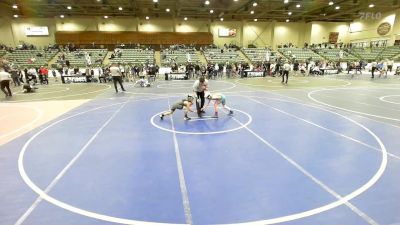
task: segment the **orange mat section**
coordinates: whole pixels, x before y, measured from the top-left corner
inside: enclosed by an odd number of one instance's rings
[[[4,144],[18,137],[47,122],[52,120],[69,111],[85,103],[90,100],[68,100],[64,101],[52,101],[34,102],[12,103],[6,103],[0,104],[0,145]]]

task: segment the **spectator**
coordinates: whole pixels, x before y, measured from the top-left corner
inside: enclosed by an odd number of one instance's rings
[[[18,86],[22,85],[20,83],[19,75],[19,71],[18,68],[14,67],[13,67],[11,71],[11,77],[13,81],[15,87]]]
[[[11,75],[2,68],[0,68],[0,87],[3,92],[4,94],[5,92],[5,97],[7,98],[12,96],[12,93],[10,89],[10,85]],[[6,88],[7,90],[7,91],[5,90]]]
[[[125,90],[122,83],[122,74],[120,70],[120,69],[117,64],[113,63],[110,68],[110,72],[113,79],[115,89],[116,93],[118,93],[117,82],[119,83],[122,90],[122,91],[126,91]]]

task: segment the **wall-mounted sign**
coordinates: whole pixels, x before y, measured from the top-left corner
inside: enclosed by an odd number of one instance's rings
[[[381,35],[385,35],[389,33],[391,29],[391,24],[387,22],[383,22],[385,23],[381,23],[377,29],[378,34]]]
[[[337,43],[339,34],[339,32],[330,32],[329,37],[329,43],[333,44]]]
[[[46,27],[27,27],[25,28],[25,32],[26,36],[48,36],[49,34],[48,27],[44,26]]]
[[[236,29],[229,29],[223,28],[219,28],[218,32],[218,36],[221,37],[235,37],[236,35]]]

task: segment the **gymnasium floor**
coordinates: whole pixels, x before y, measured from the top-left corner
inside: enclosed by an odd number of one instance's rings
[[[1,100],[0,109],[0,224],[52,225],[169,224],[275,224],[302,225],[362,225],[367,224],[400,225],[400,219],[400,173],[400,80],[395,75],[385,79],[370,80],[368,74],[351,79],[346,75],[318,77],[291,77],[287,86],[280,85],[280,78],[258,78],[210,81],[210,91],[225,93],[228,105],[234,109],[233,118],[220,112],[220,119],[210,118],[212,107],[208,109],[205,117],[199,120],[194,114],[191,121],[183,121],[183,112],[179,111],[161,121],[157,115],[190,92],[193,81],[157,81],[153,87],[143,88],[126,85],[127,92],[116,94],[110,85],[82,84],[52,85],[41,87],[36,94],[16,94],[12,100]]]

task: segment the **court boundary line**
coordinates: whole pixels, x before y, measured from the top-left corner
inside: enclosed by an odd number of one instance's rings
[[[209,120],[214,120],[218,119],[217,117],[207,116],[203,116],[201,117],[191,117],[191,120],[186,121],[189,122],[202,121]]]
[[[374,220],[350,203],[349,201],[354,198],[360,195],[374,185],[379,179],[383,174],[386,168],[387,164],[387,155],[386,148],[377,135],[366,127],[354,120],[348,117],[332,111],[325,109],[321,108],[321,110],[327,111],[346,119],[352,122],[361,127],[373,136],[378,143],[382,148],[382,160],[381,165],[377,172],[369,181],[359,188],[347,195],[343,197],[330,188],[313,176],[313,175],[303,168],[293,160],[249,128],[245,127],[248,131],[286,160],[301,172],[312,180],[334,197],[338,199],[337,201],[324,205],[320,207],[291,215],[264,220],[255,221],[240,223],[232,223],[238,225],[256,225],[273,224],[291,221],[307,217],[321,213],[332,209],[344,204],[351,209],[358,209],[355,213],[365,220],[369,223],[375,225],[379,224],[374,221]],[[240,124],[241,122],[233,118]]]
[[[392,96],[399,97],[400,95],[385,95],[387,96],[383,96],[378,99],[381,100],[381,101],[389,103],[398,105],[399,103],[400,105],[400,102],[394,102],[386,100],[384,99],[388,97],[394,97]]]
[[[363,102],[359,102],[347,100],[343,100],[350,103],[357,103],[361,105],[369,106],[373,108],[382,109],[387,109],[387,107],[377,105]],[[328,93],[323,93],[325,94],[316,94],[319,96],[325,97],[330,99],[334,99],[338,100],[338,99],[342,100],[342,99],[332,96],[326,94]],[[363,95],[371,98],[378,98],[378,97],[367,95],[369,94],[367,94]],[[389,109],[396,112],[400,112],[400,109],[391,109],[393,108]],[[362,95],[364,94],[355,94],[358,95]],[[398,104],[400,104],[399,102]]]
[[[237,79],[234,81],[235,83],[247,86],[258,87],[264,87],[268,88],[273,87],[273,88],[278,87],[284,87],[279,80],[275,81],[274,79],[267,79],[270,77],[255,77],[253,78],[245,78]],[[250,79],[256,79],[260,80],[262,79],[264,78],[264,80],[272,84],[273,85],[265,85],[259,84],[261,85],[253,84],[247,84],[239,81],[242,81]],[[293,79],[292,77],[291,81],[296,83],[293,84],[307,84],[311,82],[309,80],[305,80],[305,83],[304,81],[300,82],[302,80]],[[277,76],[276,78],[278,78]],[[280,84],[282,85],[279,85]]]
[[[348,136],[342,133],[335,131],[313,122],[297,116],[293,114],[289,113],[285,111],[272,106],[270,106],[262,102],[253,99],[249,99],[267,107],[271,108],[276,111],[280,112],[289,116],[297,119],[312,125],[329,132],[341,137],[343,137],[354,142],[362,145],[370,149],[375,150],[380,152],[382,150],[359,140]],[[251,97],[255,98],[270,99],[280,101],[288,102],[292,103],[306,106],[315,108],[319,108],[314,106],[300,103],[292,102],[291,101],[272,98],[264,97],[250,96],[247,98]],[[388,152],[387,154],[392,157],[397,159],[400,160],[400,156]]]
[[[50,196],[37,186],[33,182],[26,173],[23,163],[24,154],[27,148],[32,141],[38,136],[49,128],[57,124],[69,119],[89,112],[114,106],[124,104],[124,102],[116,103],[105,106],[98,107],[74,114],[67,117],[54,122],[42,129],[36,133],[26,142],[22,148],[18,158],[18,169],[22,178],[29,188],[39,195],[38,199],[40,198],[55,206],[79,215],[104,221],[122,224],[137,225],[189,225],[187,224],[161,223],[132,220],[114,217],[101,214],[82,209],[68,204]],[[167,98],[165,97],[158,97],[156,98],[140,99],[129,102],[135,102]]]
[[[260,98],[264,98],[273,99],[281,101],[285,101],[303,105],[311,107],[315,107],[319,109],[322,109],[320,104],[318,104],[306,102],[304,100],[293,97],[275,93],[275,90],[268,91],[264,90],[256,90],[254,91],[240,91],[237,93],[254,93],[261,92],[273,94],[282,97],[287,98],[285,99],[281,99],[274,98],[268,97],[254,96],[252,97]],[[387,126],[391,126],[400,129],[400,126],[396,126],[396,125],[377,120],[364,116],[357,114],[353,114],[356,116],[367,119],[383,124]],[[364,87],[349,87],[347,88],[339,88],[342,89],[350,90],[357,89],[364,89],[368,91],[374,91],[376,92],[380,90],[374,90],[368,89]],[[400,156],[398,156],[392,153],[388,153],[388,155],[394,158],[399,158]],[[248,95],[235,95],[237,96],[243,97],[247,97]],[[287,100],[286,99],[291,99],[298,101],[297,102],[293,101]],[[398,90],[395,88],[382,88],[385,89],[394,89]],[[374,87],[374,89],[378,89],[378,87]],[[400,85],[400,84],[392,84],[395,85]],[[320,90],[324,90],[326,89],[322,89]]]
[[[237,85],[235,83],[221,80],[215,80],[212,82],[221,83],[226,83],[233,86],[231,86],[231,87],[219,89],[212,91],[215,92],[221,92],[232,89],[237,87]],[[163,85],[165,84],[160,84],[155,87],[158,89],[174,90],[177,89],[183,89],[184,87],[177,88],[161,88],[157,86]],[[193,80],[183,81],[186,82],[189,84],[193,84],[197,79]],[[188,87],[185,87],[185,88],[191,88],[192,90],[192,85],[188,85]],[[174,81],[177,82],[183,82],[181,81]],[[168,83],[164,85],[169,85]],[[211,80],[206,79],[209,81]],[[168,81],[163,82],[164,83]]]
[[[36,95],[41,94],[45,94],[58,93],[68,91],[70,90],[70,88],[66,88],[61,90],[48,91],[47,89],[47,92],[35,92],[31,94],[34,94]],[[13,94],[19,96],[23,96],[29,93],[20,92],[16,92],[16,93]]]
[[[367,113],[353,110],[344,108],[342,107],[332,105],[318,100],[311,96],[314,94],[321,91],[325,91],[341,89],[347,89],[345,88],[336,88],[334,89],[323,89],[310,91],[307,95],[309,99],[319,104],[327,106],[331,108],[333,108],[345,111],[363,115],[370,116],[383,119],[395,121],[400,121],[400,119],[389,117],[382,116],[374,114]],[[398,90],[395,88],[383,88],[386,89],[394,89]],[[355,89],[353,88],[348,88],[348,90]]]
[[[121,105],[109,118],[95,133],[85,144],[80,150],[58,174],[50,183],[46,188],[43,193],[49,193],[68,171],[75,163],[80,157],[83,153],[85,153],[88,148],[90,145],[97,137],[103,130],[115,117],[121,110],[129,101],[127,101]],[[39,204],[44,199],[40,196],[39,196],[23,215],[19,218],[15,224],[16,225],[20,225],[24,223],[25,221]]]
[[[242,129],[252,123],[252,116],[247,113],[241,110],[231,108],[234,111],[240,112],[248,117],[248,121],[245,124],[238,127],[226,130],[217,131],[207,132],[194,132],[176,131],[177,130],[174,131],[170,129],[165,128],[158,125],[154,122],[156,116],[157,118],[162,112],[157,113],[150,118],[150,123],[155,127],[161,130],[167,131],[168,132],[181,134],[188,135],[208,135],[217,134],[228,133],[236,131]]]
[[[392,127],[400,129],[400,126],[399,126],[392,124],[382,121],[381,121],[374,119],[373,119],[369,117],[357,114],[354,114],[354,116],[355,116],[366,119],[379,123],[380,123],[386,126],[392,126]]]
[[[193,223],[190,204],[188,193],[188,189],[187,189],[183,167],[180,150],[177,138],[175,132],[172,132],[173,134],[174,149],[177,167],[178,173],[179,183],[181,194],[184,211],[185,217],[185,222],[188,224],[193,224]],[[170,118],[171,121],[172,131],[175,131],[174,121],[172,115]],[[170,101],[168,97],[168,105],[170,109]]]
[[[312,107],[321,108],[319,109],[325,110],[329,112],[330,112],[330,111],[322,108],[310,105]],[[121,104],[122,104],[122,103],[118,103],[114,105]],[[146,100],[151,100],[149,99],[143,99]],[[298,103],[301,104],[303,103]],[[93,110],[88,110],[91,111]],[[155,223],[150,223],[153,224]],[[161,223],[164,224],[166,223]],[[244,97],[246,97],[245,95]],[[287,97],[286,95],[285,97]],[[159,99],[161,99],[160,97]],[[335,112],[334,114],[336,114]],[[338,115],[340,115],[339,113]],[[342,204],[344,204],[343,202]],[[146,223],[145,221],[144,223]],[[295,99],[295,98],[294,97],[294,99]],[[297,99],[296,98],[296,100],[297,100]],[[332,111],[332,113],[333,113],[333,112]],[[80,112],[80,114],[81,114],[81,113]],[[341,114],[341,116],[342,116],[342,115]],[[356,121],[355,120],[355,122],[356,122]],[[355,197],[355,196],[354,195],[354,197]],[[248,224],[248,223],[247,222],[247,224]]]
[[[272,87],[274,88],[278,87],[281,89],[275,90],[260,90],[263,91],[277,91],[286,90],[281,88],[285,88],[288,86],[278,85],[272,86],[264,85],[260,85],[246,84],[238,81],[241,79],[236,79],[234,82],[244,86],[257,87],[263,87],[268,88]],[[342,80],[340,79],[325,78],[323,79],[337,81],[341,82],[345,82],[345,84],[341,85],[332,85],[324,86],[329,88],[334,87],[346,87],[351,85],[353,84],[349,81]],[[316,88],[320,89],[320,87],[303,87],[299,88],[292,88],[288,90],[303,90],[311,88]],[[252,79],[251,77],[250,79]]]
[[[18,100],[14,101],[12,100],[8,103],[12,103],[29,102],[39,101],[48,100],[53,100],[51,99],[61,100],[64,98],[72,97],[77,96],[85,95],[87,94],[91,94],[103,91],[105,91],[111,88],[111,85],[104,85],[102,86],[107,86],[106,88],[89,92],[75,94],[59,96],[54,97],[42,98],[34,99],[22,100]],[[90,87],[86,87],[84,88],[78,91],[81,91],[89,88]]]

